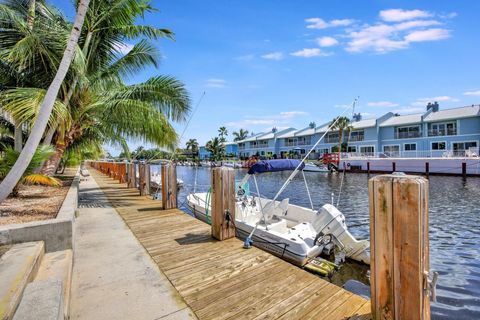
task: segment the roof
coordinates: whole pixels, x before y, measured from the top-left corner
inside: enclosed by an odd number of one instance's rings
[[[237,145],[237,142],[223,142],[222,144],[225,146],[230,145]]]
[[[241,143],[251,141],[263,140],[272,139],[276,137],[278,138],[285,134],[296,131],[298,129],[292,128],[288,128],[275,132],[265,132],[254,135],[247,138],[245,140],[239,141],[236,143]]]
[[[396,116],[389,118],[383,122],[378,126],[382,127],[395,126],[413,124],[417,123],[421,123],[422,119],[422,113],[418,113],[420,114],[415,114]]]
[[[376,125],[376,119],[364,119],[366,120],[355,121],[357,122],[352,122],[351,126],[352,124],[353,129],[359,129],[371,127],[375,127]]]
[[[427,115],[424,119],[425,122],[430,122],[455,119],[479,116],[480,114],[480,105],[475,105],[471,106],[450,109],[440,110],[436,112],[432,112]]]

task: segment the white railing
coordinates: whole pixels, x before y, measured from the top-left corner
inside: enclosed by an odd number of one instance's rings
[[[377,158],[475,158],[480,157],[479,148],[470,148],[467,150],[441,150],[419,151],[397,151],[375,152],[356,152],[342,153],[341,156],[342,159],[354,159]]]

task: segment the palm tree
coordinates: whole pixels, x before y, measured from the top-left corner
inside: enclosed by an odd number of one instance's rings
[[[237,132],[233,132],[234,137],[235,135],[234,141],[241,141],[247,138],[248,136],[249,131],[247,130],[241,129]]]
[[[218,129],[220,140],[221,142],[225,142],[226,140],[226,136],[228,136],[228,129],[227,131],[226,127],[223,126]]]
[[[66,150],[74,149],[76,153],[85,150],[99,150],[104,143],[117,144],[126,150],[126,138],[140,139],[168,148],[174,148],[177,143],[177,135],[169,120],[183,121],[190,108],[190,101],[183,84],[169,76],[156,76],[142,83],[126,85],[124,79],[149,66],[158,67],[160,55],[156,47],[149,43],[147,39],[157,39],[161,37],[173,37],[172,31],[146,26],[138,25],[134,23],[146,13],[154,10],[147,0],[129,1],[118,0],[108,1],[92,0],[81,35],[77,52],[79,58],[64,84],[64,88],[56,101],[58,108],[57,114],[50,122],[50,129],[44,138],[44,143],[54,142],[55,152],[43,167],[42,172],[46,174],[52,174]],[[23,87],[13,93],[9,90],[3,94],[4,98],[2,104],[11,111],[29,119],[37,116],[34,112],[27,116],[23,110],[35,110],[36,95],[32,94],[33,98],[26,99],[26,91],[37,91]],[[143,37],[126,55],[121,52],[125,39],[133,40],[138,37]],[[63,17],[54,17],[57,21]]]
[[[342,151],[343,138],[343,134],[345,133],[349,134],[347,133],[352,129],[350,121],[347,116],[346,118],[345,116],[341,116],[334,119],[332,123],[334,123],[333,127],[331,129],[335,131],[338,131],[339,137],[338,154],[340,160],[340,155]]]
[[[42,145],[34,152],[32,159],[20,178],[18,183],[14,187],[11,192],[12,196],[18,196],[19,184],[37,184],[49,186],[60,186],[61,182],[56,178],[35,173],[35,171],[41,164],[45,160],[53,153],[53,149],[49,146]],[[15,164],[19,156],[19,152],[10,147],[6,147],[5,154],[0,161],[0,179],[4,178]]]
[[[199,143],[198,145],[197,139],[189,139],[186,143],[186,149],[191,151],[189,152],[191,152],[194,159],[196,158],[194,157],[198,155],[198,149]]]
[[[63,56],[55,76],[46,93],[41,105],[38,116],[25,145],[17,160],[3,180],[0,185],[0,202],[3,202],[12,191],[22,177],[28,167],[41,140],[47,125],[60,88],[69,68],[74,56],[77,43],[89,5],[89,0],[80,0],[78,5],[76,18]]]
[[[217,136],[209,141],[208,141],[206,145],[206,150],[208,150],[211,154],[213,159],[216,160],[220,160],[223,158],[224,154],[225,148],[223,144]]]

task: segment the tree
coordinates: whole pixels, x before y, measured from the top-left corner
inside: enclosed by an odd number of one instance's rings
[[[331,130],[338,131],[339,136],[338,149],[339,157],[340,159],[340,154],[342,150],[343,136],[344,133],[348,133],[351,129],[352,128],[350,122],[350,121],[347,117],[341,116],[343,117],[338,117],[333,120],[334,125]]]
[[[216,160],[221,160],[224,156],[225,148],[223,144],[218,137],[216,137],[207,142],[207,143],[205,147],[211,154],[213,159]]]
[[[40,108],[39,114],[23,149],[14,165],[0,184],[0,202],[6,199],[21,178],[31,161],[44,133],[60,88],[69,68],[75,53],[75,49],[78,41],[90,0],[80,0],[78,5],[76,18],[63,56],[56,74],[46,93]]]
[[[227,131],[226,127],[223,126],[218,129],[220,141],[223,142],[227,141],[226,140],[226,136],[228,136],[228,129]]]
[[[53,149],[48,146],[42,145],[34,152],[32,159],[19,180],[19,181],[14,187],[11,193],[14,196],[18,196],[19,184],[37,184],[49,186],[61,186],[61,183],[58,179],[40,174],[35,173],[35,169],[47,158],[53,153]],[[5,152],[5,156],[0,161],[0,179],[4,178],[8,173],[16,162],[20,153],[10,147],[8,147]]]
[[[158,67],[160,58],[159,50],[148,41],[166,37],[173,38],[173,34],[170,30],[135,24],[146,13],[154,10],[148,0],[127,1],[121,0],[104,1],[92,0],[79,41],[75,60],[55,104],[58,108],[57,114],[50,119],[48,132],[45,136],[44,143],[53,143],[55,152],[43,167],[42,172],[49,175],[53,174],[60,160],[66,151],[81,153],[85,150],[94,151],[98,154],[105,143],[121,146],[126,154],[130,153],[126,142],[127,138],[138,139],[172,149],[176,146],[178,137],[170,121],[184,121],[190,109],[190,100],[183,83],[170,76],[155,76],[142,83],[126,85],[125,80],[128,76],[138,74],[144,67]],[[25,118],[32,119],[36,117],[35,113],[25,114],[23,110],[36,110],[35,102],[40,94],[39,83],[17,89],[13,93],[9,90],[3,94],[2,104],[7,108]],[[142,37],[128,53],[124,53],[125,41],[131,41]],[[52,30],[48,28],[42,32],[49,35],[44,41],[64,37],[51,35]],[[62,16],[56,15],[52,20],[63,26]],[[28,35],[18,39],[12,38],[13,48]],[[34,92],[32,99],[28,97],[28,92]],[[49,27],[49,19],[43,24]],[[42,31],[40,27],[35,26],[35,30]],[[57,47],[54,42],[50,47]],[[44,59],[50,61],[55,59]]]
[[[235,135],[234,142],[241,141],[247,138],[248,136],[249,131],[247,130],[241,129],[237,132],[233,132],[234,137]]]
[[[198,156],[198,149],[199,145],[197,141],[197,139],[189,139],[186,143],[186,149],[190,151],[194,159],[195,159],[196,156]]]

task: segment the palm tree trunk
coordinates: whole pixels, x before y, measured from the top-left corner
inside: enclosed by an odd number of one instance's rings
[[[31,160],[41,140],[48,123],[49,118],[51,114],[55,100],[57,96],[62,83],[67,73],[75,53],[75,48],[82,29],[84,20],[87,12],[90,0],[80,0],[74,24],[68,41],[67,46],[54,79],[48,89],[44,99],[41,105],[39,114],[26,143],[15,164],[0,185],[0,203],[7,198],[23,175]]]
[[[50,176],[54,175],[59,165],[67,146],[65,145],[67,144],[56,144],[55,147],[55,151],[53,155],[44,163],[42,168],[40,172],[42,174]]]
[[[20,123],[16,120],[14,120],[14,150],[18,152],[21,152],[23,147],[23,137],[22,124]]]

